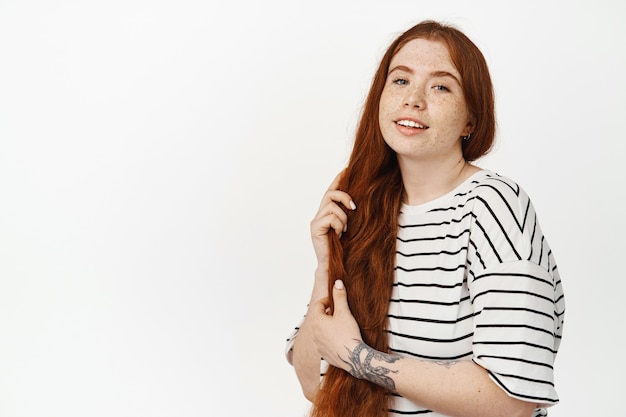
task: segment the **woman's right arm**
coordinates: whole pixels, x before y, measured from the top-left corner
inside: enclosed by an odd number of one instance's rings
[[[313,288],[309,305],[313,305],[317,302],[328,297],[328,281],[329,249],[328,234],[331,230],[339,236],[347,229],[347,216],[340,204],[353,211],[356,207],[347,193],[337,190],[342,172],[333,181],[323,198],[318,211],[310,225],[312,241],[317,259],[318,266],[315,272]],[[302,322],[294,341],[292,352],[292,363],[304,394],[307,399],[312,400],[318,389],[320,382],[320,370],[321,356],[318,351],[307,319],[308,313]]]

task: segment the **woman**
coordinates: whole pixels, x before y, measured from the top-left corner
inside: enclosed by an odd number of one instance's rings
[[[288,339],[287,356],[294,366],[305,396],[313,402],[312,416],[378,416],[401,415],[438,416],[541,416],[559,400],[553,384],[553,365],[562,333],[564,302],[560,279],[552,253],[539,227],[532,204],[522,189],[514,181],[470,164],[491,150],[495,132],[493,90],[485,59],[475,45],[457,29],[428,20],[409,29],[390,45],[375,75],[360,122],[349,164],[330,186],[310,227],[318,263],[309,309],[299,329]]]

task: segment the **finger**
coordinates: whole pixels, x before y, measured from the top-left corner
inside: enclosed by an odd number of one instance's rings
[[[356,205],[349,194],[343,191],[331,189],[328,189],[324,195],[320,204],[320,208],[330,203],[341,203],[346,209],[351,210],[356,210]]]
[[[356,205],[348,194],[339,190],[338,190],[340,182],[346,170],[344,169],[337,175],[329,186],[325,197],[322,201],[322,206],[327,198],[333,201],[340,202],[348,209],[352,210],[356,209]]]
[[[318,219],[311,223],[311,233],[313,237],[325,237],[332,228],[335,234],[339,235],[347,230],[347,223],[341,221],[338,217],[331,215]]]
[[[348,216],[344,210],[339,207],[336,203],[332,202],[321,208],[320,209],[316,217],[320,218],[331,217],[335,217],[345,224],[348,220]]]
[[[348,218],[347,214],[340,206],[337,202],[333,201],[328,201],[325,205],[321,206],[318,211],[318,215],[325,216],[329,214],[333,214],[342,219],[347,219]]]
[[[315,218],[311,222],[311,232],[313,236],[325,236],[331,228],[338,234],[346,231],[347,227],[348,217],[346,213],[333,202],[320,210]]]
[[[327,310],[328,309],[330,304],[330,300],[328,296],[324,298],[320,299],[312,303],[310,307],[311,313],[315,314],[313,315],[321,314],[325,315]]]
[[[349,312],[349,307],[347,301],[347,293],[344,284],[342,280],[335,280],[333,288],[333,296],[334,308],[335,314],[343,312]]]

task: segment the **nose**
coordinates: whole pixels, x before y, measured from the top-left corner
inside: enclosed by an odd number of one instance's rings
[[[423,89],[421,86],[415,86],[415,87],[408,89],[407,93],[405,97],[404,104],[406,107],[425,108],[425,103]]]

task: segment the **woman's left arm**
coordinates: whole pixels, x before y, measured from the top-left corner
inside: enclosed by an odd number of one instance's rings
[[[358,324],[350,312],[347,301],[346,291],[341,281],[337,281],[333,290],[334,315],[327,314],[328,300],[322,300],[310,309],[313,337],[319,351],[327,362],[348,372],[354,377],[375,383],[401,395],[414,403],[446,415],[464,417],[517,417],[530,417],[538,406],[533,403],[520,400],[509,396],[491,380],[486,370],[472,361],[442,362],[424,361],[376,351],[363,342]]]

